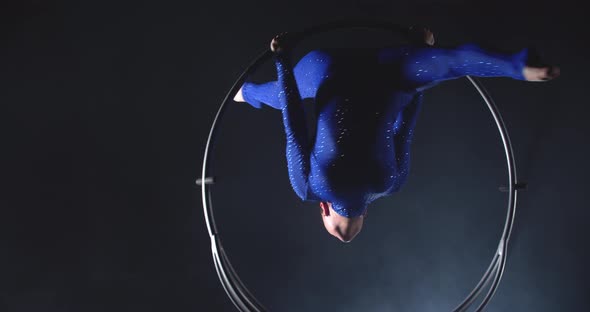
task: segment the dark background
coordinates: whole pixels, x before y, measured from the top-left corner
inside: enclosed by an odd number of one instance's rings
[[[530,188],[520,194],[517,219],[505,277],[488,311],[588,311],[588,305],[588,173],[590,124],[587,120],[587,25],[583,10],[574,1],[305,1],[193,1],[89,2],[37,1],[3,2],[0,8],[0,102],[2,106],[2,193],[0,207],[0,311],[235,311],[218,281],[211,260],[209,239],[201,212],[200,193],[194,182],[200,173],[205,141],[218,104],[247,63],[267,47],[270,38],[279,32],[344,17],[372,17],[401,23],[428,25],[443,45],[473,42],[510,50],[532,45],[540,49],[547,60],[562,66],[562,77],[550,83],[529,83],[502,78],[483,81],[500,107],[511,132],[521,180],[529,182]],[[219,179],[213,190],[219,226],[228,254],[245,283],[271,311],[450,311],[475,285],[493,255],[505,213],[506,194],[496,191],[506,180],[502,149],[489,114],[473,88],[464,79],[448,82],[427,92],[412,149],[412,174],[400,193],[372,204],[364,231],[350,244],[340,244],[322,229],[316,204],[299,202],[289,186],[284,158],[284,140],[279,112],[232,103],[226,114],[214,169]]]

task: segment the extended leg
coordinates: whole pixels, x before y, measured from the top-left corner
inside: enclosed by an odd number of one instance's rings
[[[326,77],[331,61],[330,55],[322,51],[311,51],[302,58],[293,69],[293,72],[298,89],[302,99],[310,98],[314,98],[322,81]],[[233,99],[238,102],[247,102],[254,107],[259,108],[264,104],[280,110],[282,105],[278,97],[281,88],[278,81],[271,81],[263,84],[245,83]]]
[[[503,54],[484,50],[474,44],[466,44],[453,49],[437,48],[410,48],[401,61],[401,72],[403,80],[418,89],[427,87],[437,82],[462,77],[468,75],[480,77],[508,77],[513,79],[534,81],[554,78],[555,74],[550,67],[534,68],[526,66],[528,55],[528,50],[524,49],[517,53],[511,54]]]
[[[275,62],[278,78],[277,83],[278,91],[276,96],[277,106],[281,109],[286,137],[286,155],[290,181],[295,192],[303,200],[308,199],[308,178],[310,170],[310,162],[311,146],[308,140],[308,133],[304,110],[301,102],[302,100],[293,70],[289,60],[288,53],[281,48],[281,34],[272,40],[271,45],[271,49],[275,54]]]

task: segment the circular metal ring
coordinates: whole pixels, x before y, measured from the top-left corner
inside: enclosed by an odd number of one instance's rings
[[[224,113],[231,96],[236,94],[248,75],[255,71],[260,65],[271,58],[273,53],[267,49],[255,59],[238,78],[224,98],[214,119],[207,139],[204,156],[201,177],[197,182],[201,188],[203,211],[208,231],[210,236],[213,259],[218,276],[227,294],[233,303],[240,311],[249,312],[257,312],[268,311],[246,288],[233,268],[223,248],[214,218],[211,194],[211,188],[214,182],[213,176],[210,164],[216,135],[218,131],[218,125]],[[497,290],[505,269],[509,239],[512,231],[515,217],[517,192],[521,184],[517,184],[515,161],[511,143],[506,126],[497,107],[488,93],[480,82],[472,77],[466,76],[484,100],[497,126],[504,148],[508,171],[508,186],[506,190],[508,194],[507,212],[504,227],[495,253],[489,266],[478,283],[462,302],[454,308],[452,312],[464,312],[474,305],[477,299],[481,298],[480,302],[475,311],[480,312],[486,307]],[[368,20],[346,20],[310,27],[297,33],[300,39],[323,32],[341,29],[364,28],[389,31],[406,34],[407,29],[398,24]],[[487,286],[488,290],[481,299],[483,291]]]

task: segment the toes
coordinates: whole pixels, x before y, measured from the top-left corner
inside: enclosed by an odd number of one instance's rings
[[[544,73],[543,78],[542,76],[541,80],[546,81],[554,79],[560,76],[560,71],[559,67],[555,66],[549,66]]]
[[[548,72],[549,76],[552,78],[556,78],[560,76],[560,68],[556,66],[551,66]]]
[[[420,25],[413,25],[407,28],[408,32],[408,37],[411,42],[415,44],[422,44],[433,45],[435,40],[434,39],[434,35],[432,31],[428,28]]]
[[[523,75],[527,81],[547,81],[556,78],[560,75],[560,71],[559,67],[555,66],[545,67],[527,67],[523,71]]]
[[[424,28],[424,42],[429,45],[434,45],[435,41],[433,32],[427,28]]]
[[[293,33],[286,32],[282,32],[277,35],[272,39],[271,44],[271,51],[279,53],[290,49],[297,42],[295,42],[297,38]]]

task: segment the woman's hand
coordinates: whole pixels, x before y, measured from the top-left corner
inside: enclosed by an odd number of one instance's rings
[[[295,37],[292,33],[284,32],[277,35],[271,40],[270,47],[271,51],[275,53],[284,53],[290,51],[293,47],[296,42]]]
[[[432,46],[435,44],[434,34],[431,30],[427,28],[422,26],[415,25],[410,27],[409,26],[408,33],[409,40],[417,44],[423,44],[423,43],[427,45]]]

